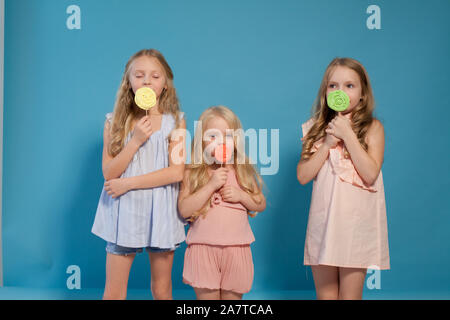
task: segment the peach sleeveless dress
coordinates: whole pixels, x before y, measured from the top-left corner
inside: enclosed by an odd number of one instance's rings
[[[246,293],[250,291],[254,275],[254,269],[250,245],[255,239],[248,220],[247,209],[240,203],[230,203],[223,200],[219,192],[215,192],[212,197],[212,203],[205,216],[197,218],[191,225],[188,231],[186,242],[188,246],[185,253],[183,276],[183,282],[197,288],[220,289],[241,293]],[[226,184],[240,188],[233,169],[229,169]]]
[[[390,269],[386,211],[383,179],[381,170],[374,184],[369,186],[364,183],[354,167],[351,159],[345,157],[342,143],[329,150],[329,156],[314,179],[304,252],[304,265],[326,265],[344,267],[379,269]],[[301,125],[304,138],[314,123],[313,118]],[[317,150],[324,141],[318,141],[313,145],[313,150]]]

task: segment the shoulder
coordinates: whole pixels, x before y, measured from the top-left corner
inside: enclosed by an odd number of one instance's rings
[[[370,134],[378,134],[383,133],[384,135],[384,127],[382,123],[377,119],[375,117],[369,127],[368,132]]]
[[[108,113],[105,115],[104,130],[108,130],[108,132],[110,128],[112,123],[113,117],[113,113]]]
[[[178,120],[178,127],[185,127],[185,116],[184,112],[179,111],[177,114]],[[170,122],[172,126],[176,124],[177,124],[176,117],[174,114],[170,113],[164,113],[163,115],[169,119],[170,119],[169,122]]]
[[[381,140],[384,140],[384,127],[381,121],[377,120],[379,119],[374,118],[368,129],[366,139],[367,143],[369,144],[372,142],[377,142]]]
[[[106,121],[111,122],[113,117],[113,113],[111,112],[112,113],[108,113],[105,115]]]
[[[304,138],[308,132],[314,124],[316,119],[312,118],[310,119],[301,125],[303,136]]]
[[[113,117],[113,113],[111,112],[112,113],[107,113],[105,116],[105,127],[110,126],[112,123]]]
[[[177,114],[178,120],[184,120],[185,117],[185,113],[181,111],[178,111]],[[171,119],[171,120],[175,121],[176,118],[174,114],[170,112],[166,112],[168,113],[163,113],[163,114]]]

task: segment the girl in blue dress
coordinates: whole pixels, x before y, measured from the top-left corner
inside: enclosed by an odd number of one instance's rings
[[[91,232],[107,241],[106,276],[104,299],[125,299],[130,269],[136,253],[142,252],[144,247],[149,254],[151,268],[151,289],[154,299],[172,299],[171,274],[175,249],[185,240],[184,222],[177,210],[177,200],[180,182],[184,174],[185,152],[185,121],[181,112],[173,83],[173,73],[162,54],[155,49],[140,51],[133,55],[128,62],[118,91],[113,113],[107,113],[104,129],[102,168],[105,181]],[[134,97],[136,90],[142,87],[150,87],[156,94],[156,105],[148,111],[148,115],[134,103]]]

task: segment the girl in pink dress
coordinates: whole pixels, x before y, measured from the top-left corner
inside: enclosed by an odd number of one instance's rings
[[[384,154],[384,128],[380,121],[373,117],[374,101],[369,78],[364,68],[358,61],[348,58],[335,58],[326,69],[315,104],[313,117],[302,125],[303,137],[303,145],[301,157],[297,169],[298,180],[303,185],[314,179],[304,252],[304,265],[311,265],[318,299],[361,299],[367,269],[390,269],[385,199],[381,168]],[[334,90],[344,90],[350,98],[350,105],[344,112],[337,112],[327,107],[327,95]]]
[[[265,208],[265,198],[261,190],[262,180],[245,154],[243,132],[240,121],[230,109],[221,106],[206,109],[200,117],[192,145],[191,165],[187,166],[179,195],[178,204],[180,214],[191,222],[186,241],[188,245],[185,253],[183,281],[193,287],[198,299],[241,299],[243,294],[250,291],[253,280],[253,264],[250,244],[255,240],[248,220],[248,215],[254,216],[254,212],[262,212]],[[226,150],[231,157],[225,164],[223,157],[221,162],[214,159],[222,146],[226,146]]]

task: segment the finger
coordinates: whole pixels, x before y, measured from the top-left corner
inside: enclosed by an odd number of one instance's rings
[[[141,118],[137,123],[138,126],[141,126],[149,119],[145,116]]]
[[[144,132],[147,137],[148,137],[153,133],[152,129],[146,129]]]
[[[223,172],[222,172],[218,174],[219,178],[222,179],[226,179],[227,178],[227,174]]]
[[[142,130],[145,132],[146,132],[152,129],[151,124],[147,123],[149,124],[145,124],[142,126]]]

